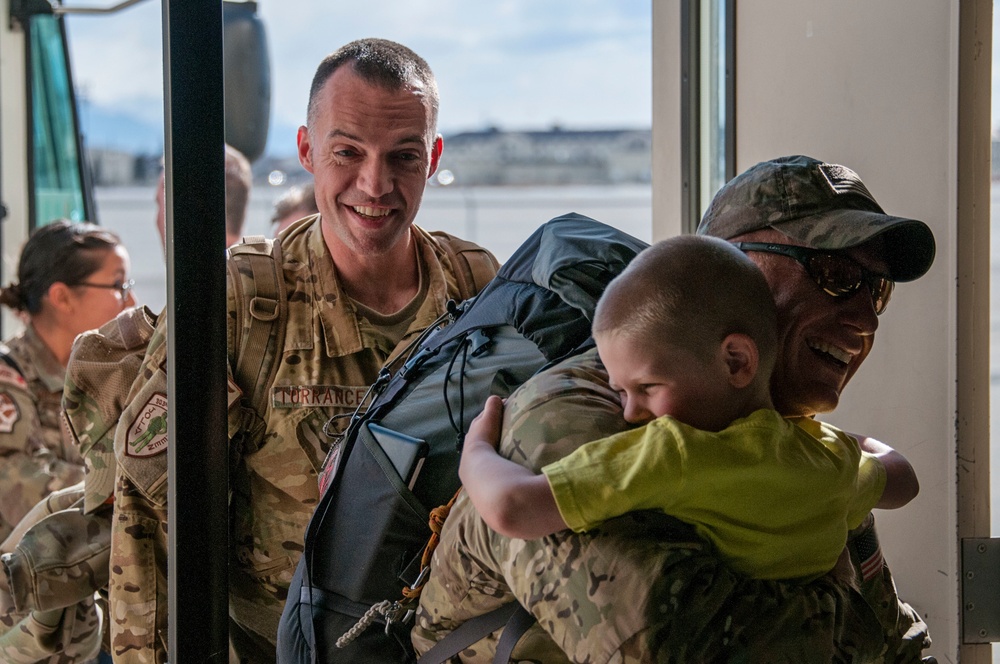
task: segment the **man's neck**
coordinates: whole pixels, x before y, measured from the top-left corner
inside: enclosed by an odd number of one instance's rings
[[[328,243],[341,286],[345,293],[354,300],[379,313],[386,315],[397,312],[411,302],[419,290],[420,272],[412,232],[388,252],[377,255],[356,255],[347,251],[345,247],[339,243],[332,247]]]

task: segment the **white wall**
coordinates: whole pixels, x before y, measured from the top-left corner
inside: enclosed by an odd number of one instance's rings
[[[788,0],[756,0],[737,5],[736,119],[738,172],[764,159],[789,154],[805,154],[855,169],[887,213],[925,220],[935,233],[938,251],[934,266],[918,283],[898,285],[888,312],[882,317],[874,350],[844,395],[840,408],[825,418],[845,428],[879,437],[906,453],[921,479],[921,495],[905,509],[876,514],[884,553],[894,573],[900,595],[916,607],[929,623],[934,644],[930,652],[943,662],[959,659],[958,520],[956,421],[962,413],[957,397],[959,343],[956,287],[959,190],[959,0],[842,0],[835,2]],[[678,0],[654,4],[654,189],[676,192],[674,177],[679,173],[679,89],[669,73],[679,37]],[[654,196],[654,238],[665,237],[679,229],[679,211],[669,194]],[[989,140],[988,117],[984,142]]]
[[[7,206],[8,217],[0,226],[2,253],[0,257],[0,283],[6,284],[15,279],[20,249],[27,236],[28,194],[26,177],[22,176],[27,152],[25,92],[27,84],[24,72],[24,32],[18,27],[11,27],[9,20],[9,0],[0,0],[0,84],[0,147],[0,199]],[[17,325],[17,320],[5,306],[0,314],[5,338]]]

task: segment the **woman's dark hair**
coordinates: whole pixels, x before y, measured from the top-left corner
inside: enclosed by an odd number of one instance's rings
[[[112,250],[122,243],[117,235],[92,223],[75,223],[62,219],[36,229],[22,248],[18,264],[17,281],[0,290],[0,303],[16,310],[36,314],[41,310],[42,301],[53,283],[60,282],[73,286],[85,280],[102,266],[105,252]]]

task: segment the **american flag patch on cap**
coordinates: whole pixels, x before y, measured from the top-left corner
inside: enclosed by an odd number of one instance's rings
[[[879,206],[872,195],[856,173],[852,170],[844,166],[833,164],[821,164],[818,168],[822,172],[833,191],[839,194],[843,194],[852,193],[863,197],[869,200],[877,206]]]
[[[882,569],[884,561],[879,542],[873,527],[854,539],[852,543],[856,550],[860,563],[860,569],[863,580],[868,581],[878,574]]]

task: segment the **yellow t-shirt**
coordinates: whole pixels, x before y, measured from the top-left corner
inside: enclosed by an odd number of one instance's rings
[[[832,569],[845,544],[848,529],[858,526],[881,496],[885,485],[885,469],[877,459],[862,452],[856,440],[828,424],[808,419],[786,420],[773,410],[759,410],[717,433],[697,430],[670,417],[658,418],[646,426],[586,444],[565,458],[543,468],[563,518],[573,531],[585,531],[611,518],[633,510],[657,509],[693,525],[735,569],[754,577],[765,579],[816,577]]]

